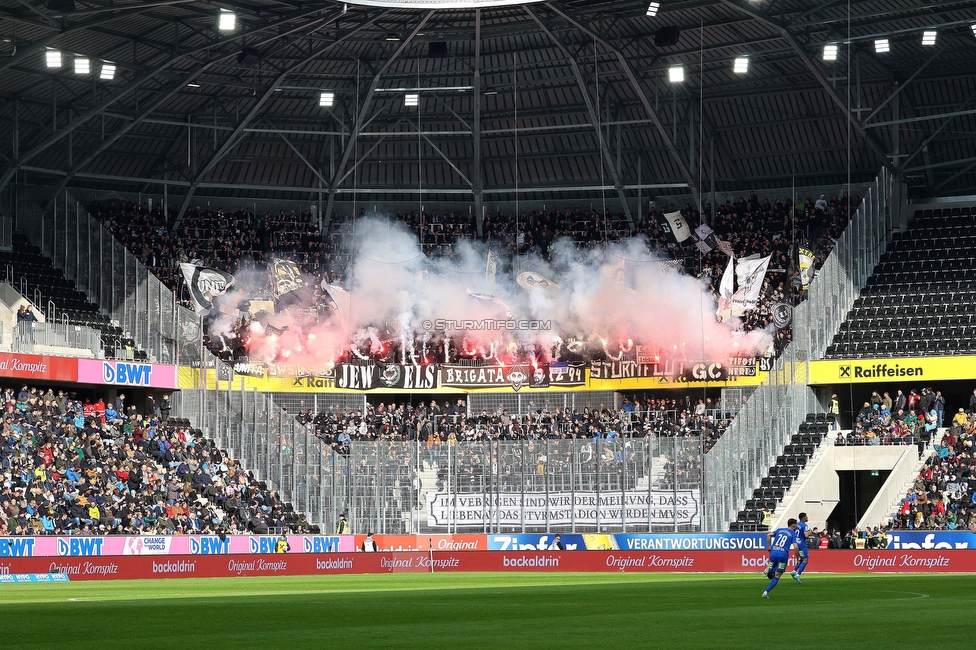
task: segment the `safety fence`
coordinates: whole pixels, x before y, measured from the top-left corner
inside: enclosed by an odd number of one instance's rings
[[[893,182],[883,169],[876,180],[865,191],[861,205],[825,263],[810,285],[807,300],[795,308],[793,318],[793,341],[776,361],[766,379],[749,397],[726,432],[705,457],[705,500],[707,504],[705,531],[724,531],[735,517],[809,412],[823,411],[826,403],[807,385],[810,360],[822,359],[828,344],[836,333],[891,239],[892,229],[891,199]]]
[[[14,328],[11,348],[13,352],[48,354],[54,353],[64,356],[87,356],[98,357],[102,355],[102,347],[100,333],[96,330],[86,326],[30,321],[19,321]]]
[[[108,315],[148,356],[150,361],[158,363],[184,363],[199,362],[200,319],[195,313],[177,304],[173,292],[167,287],[122,245],[69,194],[65,193],[55,201],[51,210],[33,212],[30,218],[22,218],[23,212],[18,215],[17,228],[52,261],[57,268]]]
[[[698,436],[626,438],[442,441],[349,441],[347,445],[318,438],[313,424],[303,424],[267,394],[230,388],[227,381],[206,389],[181,390],[176,412],[194,422],[260,480],[325,530],[335,530],[339,515],[345,515],[355,532],[373,531],[379,534],[529,532],[691,532],[700,530],[704,506],[702,502],[702,439]]]

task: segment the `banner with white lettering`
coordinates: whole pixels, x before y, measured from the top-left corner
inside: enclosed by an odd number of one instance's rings
[[[433,365],[370,364],[366,365],[338,364],[334,370],[335,387],[343,389],[368,390],[387,388],[392,388],[414,390],[425,390],[437,388],[437,367]]]
[[[609,493],[577,492],[470,494],[427,493],[428,525],[432,527],[482,527],[495,523],[513,526],[537,526],[549,523],[556,525],[639,524],[666,525],[699,526],[701,513],[701,495],[699,489],[670,491],[633,491]]]
[[[554,362],[549,364],[544,363],[506,366],[491,366],[475,367],[446,365],[440,367],[440,385],[467,389],[497,387],[511,387],[516,393],[523,388],[548,388],[554,386],[569,387],[586,385],[585,365],[562,362]]]

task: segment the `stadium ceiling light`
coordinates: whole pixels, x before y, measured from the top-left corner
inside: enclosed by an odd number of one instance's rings
[[[838,45],[833,43],[829,43],[824,46],[823,55],[823,61],[836,61],[838,57]]]
[[[60,68],[62,64],[62,56],[60,51],[53,49],[48,49],[45,54],[45,59],[47,68]]]
[[[734,65],[733,69],[735,74],[745,74],[748,72],[749,64],[749,56],[738,56],[734,61]]]
[[[82,75],[86,75],[90,73],[90,62],[88,58],[84,57],[74,57],[74,68],[75,74]]]
[[[218,20],[218,29],[222,32],[233,32],[236,28],[236,15],[234,12],[224,9],[220,9]]]
[[[406,107],[415,107],[419,106],[419,94],[406,94],[405,96],[404,103]]]
[[[320,101],[319,103],[320,107],[332,107],[334,103],[334,92],[324,91],[320,95]]]
[[[975,36],[976,34],[976,23],[975,23],[971,25],[971,28]]]
[[[646,16],[649,17],[655,17],[660,9],[660,2],[650,2],[647,9]]]
[[[201,87],[201,84],[194,82],[190,82],[186,84],[188,88],[192,88],[196,89]]]
[[[923,32],[922,39],[922,46],[934,46],[936,42],[937,36],[937,31],[933,30],[927,30]]]
[[[675,65],[670,67],[668,71],[669,81],[672,83],[680,83],[684,81],[685,77],[684,65]]]
[[[388,33],[385,40],[389,42],[397,42],[401,41],[400,36],[394,33]]]
[[[877,54],[889,53],[890,49],[890,44],[888,38],[881,38],[875,40],[875,50]]]
[[[103,63],[101,68],[99,78],[104,81],[109,81],[113,80],[115,75],[116,69],[116,65],[111,63],[105,62],[107,63]]]

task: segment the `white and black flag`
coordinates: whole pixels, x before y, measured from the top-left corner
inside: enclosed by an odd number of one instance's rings
[[[213,300],[217,297],[225,294],[234,284],[235,280],[231,274],[208,267],[193,264],[181,263],[180,267],[197,314],[203,315],[209,313],[213,308]]]
[[[664,213],[663,218],[662,225],[665,229],[673,238],[676,243],[682,243],[692,236],[692,234],[687,222],[679,210],[671,213]]]

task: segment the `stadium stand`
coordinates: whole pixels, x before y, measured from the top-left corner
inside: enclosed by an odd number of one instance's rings
[[[976,225],[969,207],[917,211],[907,231],[896,235],[827,351],[827,358],[908,356],[922,354],[968,354],[976,351],[976,325],[969,306],[976,300]]]
[[[746,501],[745,509],[739,512],[736,521],[730,524],[730,531],[735,532],[769,530],[763,523],[764,514],[775,510],[803,469],[814,455],[833,423],[832,415],[810,413],[790,442],[776,459],[775,463],[761,481],[760,486],[753,491],[752,498]]]
[[[434,401],[416,406],[387,404],[367,405],[366,410],[343,413],[335,409],[314,414],[310,410],[297,414],[297,420],[303,424],[312,423],[319,438],[334,447],[346,446],[353,441],[391,440],[440,442],[450,440],[466,441],[481,440],[638,438],[650,435],[672,437],[702,435],[705,448],[709,448],[723,433],[734,414],[720,412],[720,399],[710,403],[711,409],[683,410],[677,400],[656,400],[649,397],[644,408],[588,408],[569,410],[543,408],[522,416],[512,416],[506,409],[467,415],[463,399],[452,405],[445,401],[443,407]]]
[[[17,393],[8,387],[2,394],[4,409],[0,439],[0,465],[3,481],[0,491],[0,534],[75,535],[108,534],[222,534],[250,532],[260,533],[309,530],[308,521],[234,461],[184,419],[168,417],[170,408],[166,399],[149,411],[125,405],[124,395],[114,401],[76,399],[62,390],[24,387]]]
[[[45,313],[49,324],[86,326],[98,330],[102,344],[109,356],[113,356],[117,348],[132,347],[132,341],[126,338],[121,328],[113,325],[108,317],[99,312],[99,306],[83,293],[77,290],[73,282],[65,278],[63,272],[54,267],[50,259],[46,257],[22,235],[13,233],[13,251],[0,251],[0,267],[4,274],[4,280]]]
[[[267,213],[256,215],[243,206],[231,213],[219,208],[192,208],[171,224],[161,211],[123,201],[90,203],[89,212],[170,288],[182,296],[181,303],[191,307],[179,274],[179,263],[193,260],[232,273],[242,270],[264,271],[264,263],[272,254],[293,258],[303,271],[341,285],[346,277],[355,220],[374,215],[401,223],[423,241],[424,253],[433,258],[455,258],[461,241],[479,237],[472,216],[457,212],[421,214],[402,211],[392,214],[333,215],[326,232],[321,232],[309,213]],[[851,199],[845,194],[798,201],[791,210],[792,200],[759,201],[754,192],[747,198],[717,206],[713,213],[708,205],[705,222],[710,222],[719,240],[728,244],[738,257],[756,254],[772,256],[759,308],[749,314],[746,329],[764,328],[771,324],[771,305],[781,301],[795,306],[804,296],[794,255],[797,246],[807,246],[815,253],[818,265],[825,259],[848,222]],[[548,258],[556,241],[568,239],[582,252],[633,237],[643,238],[648,248],[678,260],[686,273],[698,275],[715,294],[728,257],[717,248],[704,255],[691,240],[677,244],[662,223],[664,209],[643,218],[632,234],[623,216],[577,209],[532,211],[518,215],[499,213],[485,218],[481,240],[491,249],[501,252],[500,271],[510,270],[513,255],[534,254]],[[209,348],[224,359],[239,359],[246,351],[223,340],[210,340]],[[704,223],[699,214],[688,206],[681,210],[691,229]],[[774,340],[778,351],[792,339],[789,327],[778,331]],[[237,324],[242,332],[247,323]],[[385,348],[387,356],[395,349]]]

